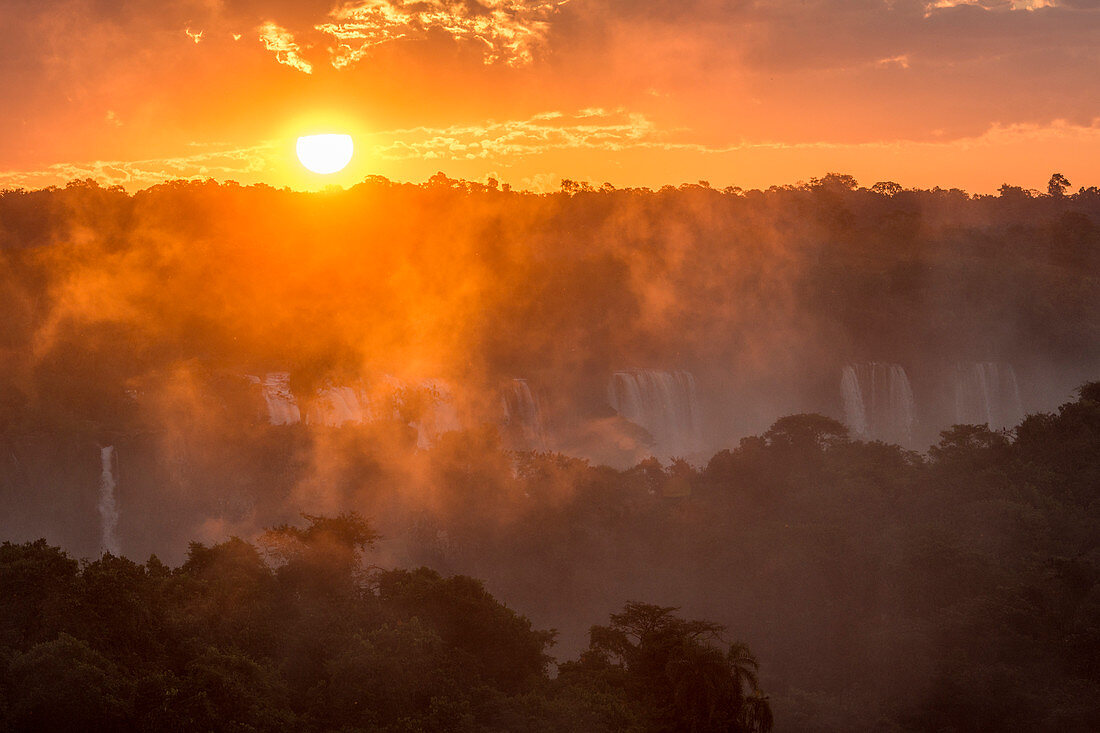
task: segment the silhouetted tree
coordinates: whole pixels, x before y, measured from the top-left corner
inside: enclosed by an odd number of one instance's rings
[[[1047,191],[1050,196],[1060,198],[1065,195],[1066,191],[1071,185],[1068,179],[1060,173],[1054,173],[1048,182]]]

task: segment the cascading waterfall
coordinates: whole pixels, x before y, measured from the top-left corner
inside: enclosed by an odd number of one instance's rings
[[[873,362],[869,363],[847,365],[842,369],[841,386],[846,422],[853,437],[864,440],[880,440],[907,446],[912,445],[912,432],[915,420],[915,404],[911,386],[904,368],[896,364]]]
[[[336,427],[349,423],[360,424],[372,421],[373,417],[369,397],[358,388],[346,386],[328,385],[319,389],[315,400],[307,412],[307,423],[313,425],[321,425]]]
[[[451,387],[446,381],[439,379],[427,379],[410,383],[389,374],[381,378],[382,389],[371,393],[377,398],[377,408],[370,412],[369,419],[391,419],[403,421],[417,430],[417,446],[422,449],[428,449],[440,434],[451,431],[461,430],[463,426],[454,403]]]
[[[360,385],[354,386],[328,384],[318,389],[314,398],[306,402],[305,421],[308,425],[336,427],[347,424],[362,424],[384,419],[404,420],[418,431],[418,445],[426,449],[440,433],[461,429],[461,423],[453,402],[449,385],[441,380],[426,380],[410,383],[388,375],[382,378],[376,389],[367,389]],[[292,425],[302,421],[302,411],[289,386],[290,374],[286,372],[270,372],[263,377],[247,376],[248,380],[259,387],[267,408],[269,423],[273,425]]]
[[[101,447],[100,455],[101,459],[101,470],[98,509],[101,521],[101,535],[102,545],[104,549],[114,555],[120,555],[120,546],[117,534],[117,526],[119,515],[115,491],[117,487],[115,468],[115,450],[113,446]]]
[[[414,396],[421,404],[419,415],[410,424],[418,430],[417,446],[422,449],[428,449],[439,435],[446,432],[460,430],[462,426],[454,405],[451,388],[444,380],[428,379],[407,387],[405,394]]]
[[[273,425],[289,425],[298,423],[301,419],[301,414],[296,399],[290,389],[289,384],[290,374],[286,372],[273,372],[265,375],[262,379],[254,376],[246,376],[249,381],[259,386],[267,408],[269,423]]]
[[[957,363],[954,373],[955,419],[957,424],[974,424],[985,425],[992,429],[1001,429],[1016,425],[1024,416],[1015,372],[1011,365],[993,362]]]
[[[636,369],[613,373],[608,389],[610,404],[622,417],[643,427],[653,436],[659,450],[666,455],[683,455],[699,450],[701,443],[701,422],[694,377],[691,373],[684,371],[669,372],[643,369]]]
[[[506,426],[514,431],[530,448],[543,448],[545,443],[540,410],[526,379],[513,379],[503,392],[502,403]]]

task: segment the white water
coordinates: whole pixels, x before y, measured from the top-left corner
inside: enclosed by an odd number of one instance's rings
[[[956,364],[954,375],[955,419],[956,424],[972,424],[985,425],[992,429],[1001,429],[1014,426],[1024,417],[1016,375],[1011,365],[992,362]]]
[[[622,417],[643,427],[653,436],[660,453],[671,456],[682,456],[701,449],[701,422],[694,377],[691,373],[684,371],[669,372],[653,370],[637,369],[613,373],[608,389],[610,404]]]
[[[273,425],[289,425],[298,423],[301,419],[301,414],[296,400],[289,387],[289,372],[272,372],[265,375],[262,379],[252,376],[245,377],[250,381],[259,386],[267,408],[269,423]]]
[[[842,371],[841,386],[845,415],[845,420],[853,438],[867,439],[869,432],[866,409],[862,395],[862,391],[855,368],[851,365],[846,365]]]
[[[503,392],[502,403],[505,419],[505,425],[513,430],[530,448],[541,449],[545,447],[545,442],[540,409],[526,379],[513,379]]]
[[[117,484],[115,473],[114,446],[101,447],[101,470],[98,509],[101,521],[101,539],[103,548],[114,555],[120,555],[120,546],[117,534],[117,525],[119,517],[119,512],[115,495]]]
[[[418,430],[417,446],[421,449],[427,449],[445,432],[460,430],[462,425],[454,405],[452,393],[448,384],[444,380],[428,379],[409,385],[408,389],[419,396],[424,408],[417,418],[409,423]]]
[[[316,398],[307,411],[307,423],[313,425],[321,425],[336,427],[349,423],[360,424],[372,421],[373,417],[369,396],[356,387],[329,385],[318,390]]]
[[[841,378],[841,389],[845,413],[845,419],[853,438],[864,440],[880,440],[907,446],[912,445],[912,432],[915,420],[915,404],[910,382],[904,368],[896,364],[872,362],[860,364],[847,365],[843,368]]]

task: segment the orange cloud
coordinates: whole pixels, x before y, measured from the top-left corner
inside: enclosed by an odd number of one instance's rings
[[[531,65],[536,49],[544,43],[549,19],[566,0],[486,0],[482,3],[452,3],[441,0],[414,2],[407,0],[361,0],[339,6],[330,12],[331,21],[317,25],[316,29],[333,37],[337,44],[329,49],[333,67],[339,69],[354,65],[378,45],[402,39],[421,39],[433,32],[442,32],[454,40],[481,45],[485,64],[501,63],[514,67]]]
[[[215,178],[221,180],[243,178],[247,180],[268,169],[272,153],[276,146],[270,142],[250,147],[210,150],[190,155],[134,161],[95,161],[80,163],[59,163],[34,171],[0,171],[0,189],[33,188],[55,185],[69,181],[90,178],[108,186],[119,185],[131,190],[139,189],[169,180]]]
[[[988,10],[1020,10],[1031,11],[1051,7],[1057,7],[1062,4],[1057,0],[937,0],[926,4],[926,16],[936,10],[947,9],[962,6],[973,6]]]
[[[311,74],[313,69],[312,64],[302,57],[300,46],[295,42],[293,33],[269,21],[262,24],[259,29],[259,38],[267,49],[274,52],[278,62],[307,74]]]
[[[632,147],[661,144],[661,131],[644,115],[622,109],[610,110],[592,108],[573,113],[545,112],[520,120],[490,121],[476,125],[463,125],[440,128],[425,127],[387,131],[375,137],[389,140],[376,145],[375,152],[379,157],[396,160],[412,158],[443,159],[505,159],[510,157],[542,154],[552,150],[587,148],[614,151]]]

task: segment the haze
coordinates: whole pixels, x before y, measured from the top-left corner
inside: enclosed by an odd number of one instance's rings
[[[699,733],[1100,730],[1100,109],[1100,4],[1094,0],[686,0],[237,0],[14,2],[0,5],[0,660],[0,730]]]

